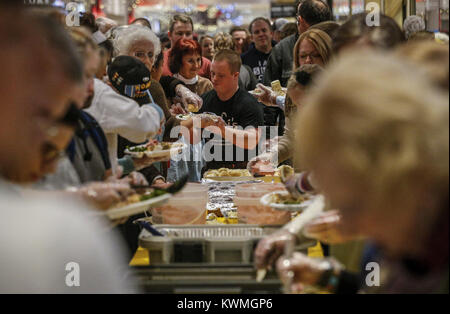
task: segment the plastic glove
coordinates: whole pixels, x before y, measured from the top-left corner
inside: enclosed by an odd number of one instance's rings
[[[267,87],[260,83],[257,83],[257,88],[263,92],[260,94],[256,94],[255,96],[258,100],[260,102],[267,106],[277,106],[276,101],[277,94],[268,87]]]
[[[203,104],[203,100],[201,97],[194,93],[186,87],[182,85],[177,85],[176,90],[176,95],[181,98],[181,100],[184,106],[184,108],[188,108],[189,105],[193,105],[197,109],[191,111],[197,111],[201,108]]]
[[[283,256],[276,262],[276,267],[280,280],[285,283],[292,278],[292,282],[291,291],[300,292],[306,286],[317,286],[321,277],[326,271],[333,270],[334,274],[338,276],[343,267],[337,261],[331,258],[324,259],[310,258],[303,254],[295,251],[291,258],[286,258]]]
[[[306,225],[303,233],[307,237],[315,239],[328,244],[338,244],[343,243],[351,239],[348,235],[346,237],[340,229],[341,225],[341,218],[340,214],[338,210],[333,210],[322,213],[319,217],[314,219]]]
[[[177,104],[171,106],[171,108],[169,110],[172,115],[175,116],[179,114],[187,114],[187,111],[183,108],[181,104],[177,103]]]
[[[275,167],[276,167],[272,153],[263,153],[251,159],[247,164],[247,170],[253,175],[257,174],[262,175],[273,175],[275,172]]]
[[[199,114],[193,116],[194,122],[194,124],[193,122],[194,127],[199,126],[202,128],[206,128],[210,126],[215,126],[220,128],[218,129],[222,129],[224,128],[226,124],[223,119],[219,116],[216,116],[208,114]]]
[[[100,209],[107,209],[116,203],[123,199],[128,195],[132,193],[132,191],[129,184],[125,182],[94,182],[84,185],[77,190],[77,194],[94,205],[96,207]]]
[[[134,171],[133,170],[126,178],[130,179],[129,180],[129,184],[134,185],[147,185],[149,184],[144,175],[141,173]]]
[[[304,285],[316,285],[324,272],[330,268],[329,262],[324,262],[324,260],[310,258],[303,254],[298,252],[294,252],[291,258],[286,258],[283,256],[279,258],[276,264],[276,269],[281,281],[285,283],[288,281],[293,274],[292,282],[293,286],[292,289],[299,289],[299,284]]]
[[[170,155],[166,156],[159,157],[153,158],[145,155],[141,158],[133,158],[133,163],[136,170],[140,170],[146,168],[150,166],[154,163],[159,162],[165,162],[170,160]]]
[[[118,26],[117,22],[115,22],[115,21],[105,17],[98,17],[100,18],[96,19],[96,23],[100,31],[105,34],[111,29]]]
[[[294,244],[297,240],[295,235],[287,230],[281,229],[266,237],[260,240],[254,252],[254,262],[256,269],[265,269],[270,268],[274,265],[276,260],[283,254],[286,243],[290,241],[294,241]]]

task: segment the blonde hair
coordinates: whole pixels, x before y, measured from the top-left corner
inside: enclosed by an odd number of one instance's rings
[[[308,40],[313,45],[320,55],[322,59],[324,64],[327,64],[331,57],[332,49],[331,50],[332,44],[332,40],[328,34],[321,30],[317,29],[311,29],[301,34],[294,47],[293,54],[294,59],[294,63],[293,68],[298,68],[300,65],[299,51],[302,40]]]
[[[234,50],[234,43],[231,35],[222,32],[218,32],[214,37],[214,48],[216,52],[226,49]]]
[[[213,62],[218,61],[216,62],[225,61],[229,64],[230,71],[232,74],[238,72],[240,72],[240,68],[242,64],[241,61],[240,55],[236,52],[232,50],[228,49],[224,49],[219,51],[215,54],[213,58]]]
[[[86,58],[89,52],[88,51],[89,48],[95,51],[100,47],[96,44],[96,42],[92,39],[92,35],[91,32],[87,29],[83,27],[74,27],[69,29],[69,33],[78,50],[80,56],[84,59]]]
[[[449,87],[449,46],[432,41],[410,41],[403,45],[399,46],[396,50],[396,54],[400,57],[404,58],[413,63],[414,66],[423,70],[430,78],[432,82],[443,89],[448,91]]]
[[[287,86],[288,91],[297,87],[299,87],[306,90],[312,87],[317,81],[317,76],[324,70],[321,66],[314,64],[305,64],[294,70],[288,81]],[[293,103],[291,98],[289,96],[289,91],[287,96],[286,94],[285,109],[285,113],[290,119],[297,110],[297,106]],[[299,78],[301,79],[303,73],[309,74],[311,78],[311,82],[305,82],[306,84],[299,82]]]
[[[375,207],[383,204],[395,207],[416,196],[410,193],[419,189],[431,193],[436,193],[441,200],[445,192],[448,196],[449,136],[449,106],[447,96],[434,87],[413,68],[391,54],[368,51],[360,51],[344,55],[327,69],[317,86],[308,95],[305,104],[298,114],[297,132],[301,135],[301,143],[296,152],[302,165],[313,171],[319,170],[325,159],[332,163],[332,167],[357,182],[358,186],[348,186],[347,189],[356,189],[360,186],[367,188],[365,198]]]

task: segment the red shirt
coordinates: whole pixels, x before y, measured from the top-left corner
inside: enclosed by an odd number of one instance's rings
[[[202,57],[202,66],[198,74],[199,75],[208,79],[212,78],[211,77],[210,69],[211,65],[211,61],[208,59],[204,57]],[[173,73],[170,71],[169,66],[169,57],[170,49],[164,52],[164,62],[162,75],[165,76],[173,76]]]

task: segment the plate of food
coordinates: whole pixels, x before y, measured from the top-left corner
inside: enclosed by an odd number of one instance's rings
[[[310,195],[302,195],[301,197],[297,198],[292,197],[289,192],[285,191],[275,191],[277,192],[272,192],[264,195],[260,200],[261,204],[266,205],[264,206],[269,206],[277,210],[289,211],[298,212],[305,210],[308,206],[312,204],[314,200],[314,196]]]
[[[199,108],[193,104],[188,104],[187,106],[187,110],[190,112],[195,113],[199,111],[201,109]]]
[[[190,112],[191,113],[184,114],[180,114],[176,115],[176,117],[178,120],[185,121],[191,118],[193,114]]]
[[[127,217],[141,213],[145,212],[151,207],[161,206],[170,198],[171,194],[169,193],[162,192],[159,190],[153,190],[149,189],[143,194],[135,193],[129,196],[123,201],[116,204],[104,213],[112,220]]]
[[[145,156],[153,158],[164,157],[170,157],[178,154],[182,152],[182,151],[186,146],[186,144],[174,142],[157,142],[155,143],[150,143],[136,146],[132,147],[128,147],[125,149],[125,153],[133,157],[138,158],[142,158],[145,154]]]
[[[286,94],[287,89],[286,88],[282,88],[281,84],[279,80],[274,80],[276,81],[271,82],[271,87],[272,91],[276,93],[279,96],[285,96]]]
[[[264,93],[263,92],[261,89],[257,88],[253,89],[255,90],[249,91],[249,93],[255,96],[258,96]]]
[[[244,181],[251,180],[254,178],[253,177],[247,169],[235,169],[221,168],[219,169],[211,169],[204,173],[203,178],[206,179],[214,180],[219,181]]]

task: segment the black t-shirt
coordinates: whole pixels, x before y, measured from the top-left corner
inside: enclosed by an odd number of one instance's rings
[[[254,46],[246,52],[241,55],[241,59],[243,64],[248,66],[252,69],[253,73],[257,79],[258,83],[263,83],[264,75],[267,63],[271,52],[267,53],[267,54],[257,50]]]
[[[227,101],[221,101],[218,97],[216,91],[212,90],[202,95],[203,105],[200,112],[210,112],[222,117],[225,122],[228,126],[239,126],[244,129],[249,126],[258,127],[264,125],[264,120],[263,105],[256,100],[253,96],[243,89],[239,88],[237,92]],[[212,140],[215,135],[205,131],[207,133],[202,136],[207,136],[207,144],[210,149],[204,149],[207,153],[214,154],[214,147],[220,144],[222,151],[221,161],[233,168],[233,163],[244,161],[248,161],[250,157],[256,156],[257,152],[257,148],[250,151],[235,146],[231,143],[224,140],[216,141]],[[208,141],[209,138],[213,141]]]

